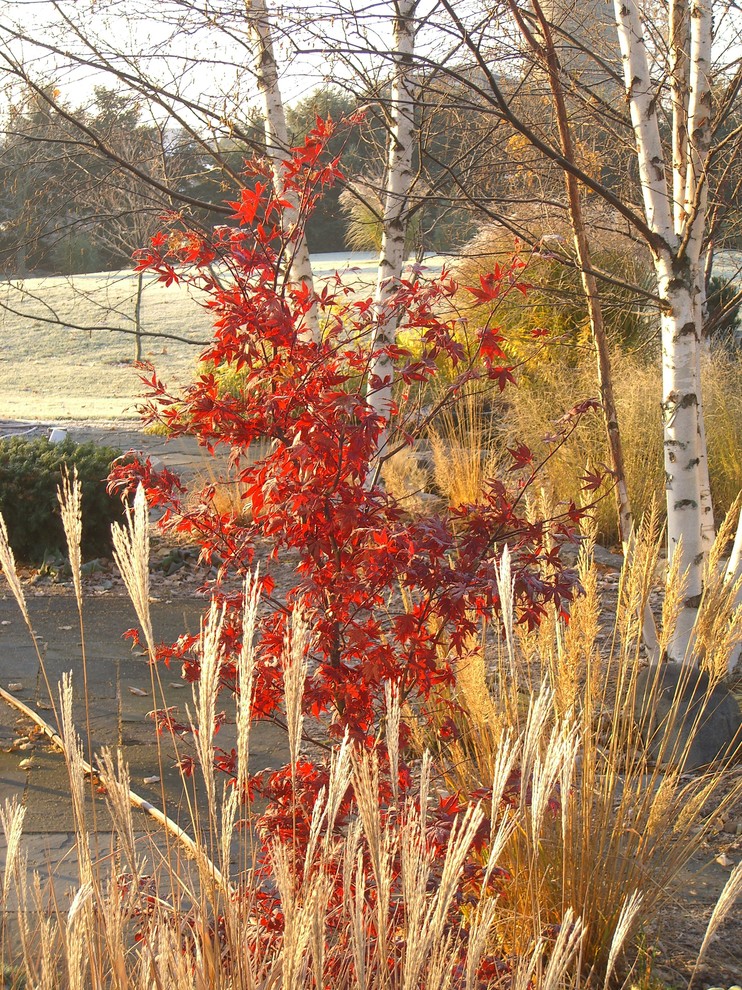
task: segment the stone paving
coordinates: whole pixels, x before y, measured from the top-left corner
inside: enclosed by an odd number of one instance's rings
[[[85,637],[90,731],[93,749],[98,753],[102,746],[120,747],[129,766],[132,789],[161,809],[163,789],[167,815],[192,832],[191,804],[175,764],[175,749],[167,737],[160,737],[159,753],[153,723],[146,715],[156,706],[173,705],[193,707],[190,689],[179,681],[179,672],[164,670],[153,701],[152,671],[147,661],[121,635],[137,622],[130,605],[125,598],[107,597],[84,602]],[[55,875],[55,887],[65,891],[76,879],[77,859],[74,847],[74,821],[65,765],[61,753],[33,730],[32,723],[4,702],[0,702],[0,803],[16,797],[26,807],[23,848],[28,857],[29,871],[39,870],[43,876]],[[67,595],[29,599],[29,606],[46,677],[55,689],[63,673],[72,670],[77,696],[73,714],[87,755],[88,747],[79,624],[75,599]],[[15,602],[9,594],[0,598],[0,683],[55,727],[44,674]],[[158,639],[173,640],[182,632],[197,630],[204,599],[188,599],[173,603],[152,603],[153,628]],[[289,758],[283,731],[266,723],[255,725],[251,734],[251,771],[282,766]],[[104,851],[110,844],[111,822],[102,799],[95,800],[96,825]],[[219,732],[218,743],[228,751],[234,743],[234,726],[228,723]],[[135,810],[135,826],[146,832],[155,827],[146,814]],[[4,865],[5,839],[0,835],[0,869]],[[180,748],[180,755],[189,752],[185,741]],[[87,818],[92,821],[92,809],[88,803]],[[204,810],[198,794],[195,806]]]

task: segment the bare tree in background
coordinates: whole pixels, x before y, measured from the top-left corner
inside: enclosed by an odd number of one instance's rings
[[[93,170],[88,182],[79,186],[76,195],[77,203],[90,218],[90,235],[93,241],[120,259],[121,267],[129,267],[136,251],[146,246],[163,223],[163,214],[172,209],[172,200],[154,190],[150,183],[133,176],[124,169],[114,166]],[[120,155],[130,161],[136,162],[161,184],[166,185],[168,181],[168,165],[165,147],[166,135],[161,128],[141,128],[122,130],[115,136],[109,132],[109,139]],[[142,360],[143,302],[145,279],[143,271],[136,275],[133,322],[134,336],[134,362]]]

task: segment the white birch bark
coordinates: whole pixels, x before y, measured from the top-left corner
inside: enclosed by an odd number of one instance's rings
[[[688,148],[686,168],[684,206],[688,227],[684,233],[687,243],[687,249],[694,276],[694,303],[698,342],[696,353],[699,411],[698,421],[699,437],[698,443],[702,549],[706,560],[713,543],[715,532],[700,381],[701,372],[702,336],[706,308],[705,289],[705,237],[708,200],[707,166],[711,141],[711,78],[712,17],[710,0],[695,0],[690,11],[690,41],[687,132]]]
[[[739,581],[742,574],[742,509],[740,513],[733,547],[725,575],[725,583]],[[728,668],[729,674],[733,674],[742,657],[742,643],[738,643],[733,649],[730,655]],[[735,597],[735,607],[739,608],[742,604],[742,582]]]
[[[672,0],[670,8],[669,33],[670,75],[670,85],[672,109],[672,150],[673,156],[672,169],[674,226],[677,236],[681,233],[685,217],[685,187],[687,167],[688,143],[688,93],[687,89],[690,40],[687,0]]]
[[[279,80],[278,69],[274,52],[270,19],[265,0],[245,0],[248,30],[254,46],[254,68],[257,84],[263,98],[265,119],[266,145],[271,162],[275,189],[278,196],[285,199],[290,205],[284,211],[284,222],[288,232],[297,225],[303,225],[304,219],[300,214],[299,198],[295,192],[284,190],[282,165],[289,159],[289,138]],[[293,244],[290,272],[293,281],[306,287],[310,293],[314,294],[314,282],[307,241],[304,233],[302,229]],[[306,322],[302,335],[306,340],[319,339],[319,321],[316,303],[313,303],[305,318]]]
[[[417,0],[395,0],[394,43],[395,47],[394,68],[390,105],[390,125],[383,197],[383,218],[382,239],[374,303],[374,330],[369,367],[369,387],[367,397],[369,404],[387,424],[392,404],[393,362],[389,357],[377,352],[395,341],[398,320],[390,302],[402,274],[405,257],[405,242],[412,175],[413,144],[415,129],[415,87],[412,74],[415,39],[415,19]],[[383,448],[386,438],[386,428],[380,438],[379,449]],[[371,385],[371,378],[379,380]]]
[[[700,382],[697,371],[700,330],[695,302],[696,275],[705,219],[705,202],[701,188],[694,192],[694,208],[688,213],[688,169],[699,175],[698,145],[693,146],[688,126],[689,144],[687,155],[677,149],[678,160],[687,162],[683,199],[684,211],[676,210],[681,180],[668,184],[656,108],[657,94],[651,78],[641,20],[635,0],[614,0],[626,87],[637,148],[638,162],[646,219],[654,235],[652,249],[661,305],[664,439],[669,556],[681,553],[680,567],[687,575],[686,595],[669,648],[671,659],[692,663],[691,649],[694,626],[703,586],[703,546],[701,534],[700,409]],[[699,109],[693,118],[696,129],[700,126],[700,107],[703,103],[702,39],[705,29],[691,23],[691,33],[700,31],[695,59],[692,50],[689,81],[699,87],[694,97]],[[675,19],[685,17],[676,1]],[[686,14],[697,17],[698,4]],[[676,230],[675,219],[682,223],[682,231]],[[682,80],[677,81],[677,91],[682,94]],[[689,124],[692,117],[689,97]]]

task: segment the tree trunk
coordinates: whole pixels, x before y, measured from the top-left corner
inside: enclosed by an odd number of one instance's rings
[[[134,361],[137,363],[142,360],[142,346],[141,331],[142,329],[141,316],[143,289],[143,272],[139,272],[137,280],[137,287],[135,307],[135,344]]]
[[[695,3],[692,11],[682,8],[682,0],[674,0],[673,23],[680,26],[689,21],[692,40],[687,77],[675,79],[673,105],[676,114],[674,148],[678,169],[685,163],[682,210],[676,208],[682,182],[673,174],[672,194],[668,186],[657,114],[657,93],[650,75],[642,26],[635,0],[615,0],[615,11],[647,222],[652,233],[651,246],[661,303],[664,438],[669,558],[681,553],[680,570],[686,575],[687,587],[676,628],[668,647],[671,659],[691,664],[693,630],[703,588],[704,549],[702,540],[701,465],[706,456],[701,413],[698,351],[700,344],[699,310],[696,304],[696,279],[705,222],[705,155],[703,145],[709,126],[701,118],[708,101],[703,89],[708,82],[704,67],[705,37],[710,45],[710,26]],[[680,118],[686,92],[688,97],[688,125],[684,129]],[[676,56],[676,71],[682,71],[683,58]],[[687,131],[686,154],[680,146]],[[684,38],[685,28],[677,27],[678,37]]]
[[[701,520],[701,536],[704,558],[707,560],[715,538],[716,531],[710,482],[701,381],[701,362],[705,349],[703,333],[706,317],[705,271],[699,266],[696,277],[696,292],[694,302],[696,323],[699,333],[698,345],[696,349],[696,373],[699,386],[699,473]]]
[[[390,105],[391,126],[389,135],[383,201],[383,217],[382,240],[374,304],[375,327],[371,347],[369,370],[368,403],[388,425],[392,406],[393,363],[389,355],[379,352],[396,341],[397,316],[390,304],[403,271],[409,195],[412,181],[412,162],[415,121],[415,95],[411,72],[413,65],[417,0],[396,0],[394,28],[395,58]],[[386,428],[379,440],[379,451],[386,441]]]
[[[688,148],[688,97],[687,86],[690,37],[689,13],[686,0],[672,0],[670,8],[669,33],[670,74],[670,88],[672,108],[672,147],[673,159],[672,166],[674,227],[677,235],[682,231],[685,219],[684,211]]]
[[[701,384],[701,358],[703,346],[703,328],[706,317],[706,228],[708,205],[707,165],[711,140],[711,124],[713,113],[710,77],[712,37],[712,21],[710,0],[694,0],[689,11],[690,37],[688,75],[687,152],[684,204],[687,228],[677,232],[683,235],[681,250],[685,249],[690,260],[694,282],[694,313],[697,331],[696,374],[698,385],[698,447],[702,550],[706,561],[714,540],[715,532],[711,494]]]
[[[666,478],[668,551],[671,560],[677,552],[681,553],[681,571],[686,573],[687,585],[683,604],[669,648],[671,659],[689,662],[692,633],[703,588],[704,550],[701,533],[700,408],[699,404],[700,384],[697,375],[698,330],[695,320],[692,291],[692,279],[689,267],[681,274],[678,258],[664,251],[656,261],[660,295],[667,308],[662,315],[662,349],[664,444],[664,458]]]
[[[245,0],[249,31],[255,46],[255,73],[258,86],[263,98],[265,116],[266,144],[271,163],[276,194],[287,201],[288,205],[283,214],[288,233],[296,231],[296,236],[292,243],[293,252],[290,262],[291,278],[308,289],[312,297],[314,293],[314,282],[308,246],[303,227],[305,218],[301,215],[300,200],[295,191],[285,191],[283,181],[283,165],[288,160],[289,138],[273,46],[270,20],[265,0]],[[312,301],[301,336],[307,340],[318,340],[320,334],[317,304]]]

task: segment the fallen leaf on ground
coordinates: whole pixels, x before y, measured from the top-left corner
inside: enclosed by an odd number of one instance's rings
[[[40,766],[34,759],[30,758],[26,758],[21,760],[19,764],[19,768],[23,770],[29,770],[36,769]]]
[[[22,682],[12,682],[8,684],[8,691],[13,692],[23,691],[24,687]]]
[[[156,776],[149,776],[142,779],[145,784],[152,784],[160,782],[160,777],[155,775]]]
[[[721,866],[726,868],[734,866],[734,861],[724,853],[722,853],[718,856],[717,856],[715,861]]]
[[[129,686],[129,692],[134,695],[144,697],[149,693],[142,689],[137,687]]]

